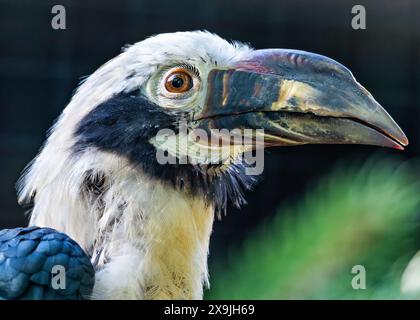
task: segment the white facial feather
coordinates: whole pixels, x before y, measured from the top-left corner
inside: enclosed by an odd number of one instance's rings
[[[162,66],[176,62],[192,63],[205,72],[215,65],[228,66],[249,54],[252,49],[239,43],[230,43],[211,33],[198,31],[162,34],[152,37],[126,48],[120,55],[106,63],[82,83],[50,132],[50,136],[42,150],[27,169],[19,183],[19,201],[23,204],[33,197],[35,201],[30,220],[30,225],[49,226],[66,233],[92,254],[98,270],[94,298],[200,298],[202,294],[202,284],[207,282],[207,263],[208,243],[213,220],[212,208],[208,208],[202,200],[189,197],[150,179],[120,156],[99,151],[93,148],[77,156],[71,151],[75,143],[74,131],[83,117],[101,103],[117,94],[138,89]],[[107,173],[107,191],[102,204],[86,202],[80,189],[88,170]]]

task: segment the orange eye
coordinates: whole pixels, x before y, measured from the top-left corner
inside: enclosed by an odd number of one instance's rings
[[[165,88],[168,92],[175,93],[182,93],[186,92],[191,89],[193,85],[193,81],[190,75],[183,69],[179,69],[174,71],[166,77],[165,82]]]

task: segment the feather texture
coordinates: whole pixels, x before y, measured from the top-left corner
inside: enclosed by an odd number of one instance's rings
[[[116,96],[140,90],[158,107],[159,103],[149,94],[148,80],[153,79],[162,66],[188,62],[196,66],[204,74],[215,66],[228,66],[252,51],[248,46],[238,43],[231,43],[211,33],[197,31],[157,35],[125,48],[121,54],[103,65],[82,83],[65,109],[50,131],[48,139],[40,153],[27,168],[18,184],[19,202],[23,205],[33,202],[30,224],[57,229],[75,240],[92,258],[96,273],[96,281],[93,296],[97,298],[158,298],[197,299],[202,297],[203,285],[208,282],[207,267],[208,244],[213,222],[214,206],[200,196],[190,195],[152,177],[141,167],[130,162],[126,155],[114,150],[102,150],[94,145],[84,147],[82,152],[76,151],[80,142],[77,131],[84,119],[102,104]],[[130,148],[137,148],[139,144],[130,144]],[[205,82],[203,87],[201,98],[205,93]],[[198,99],[195,103],[199,106],[202,100]],[[232,185],[240,184],[235,180]]]
[[[49,228],[30,227],[26,228],[6,229],[0,231],[0,299],[85,299],[90,297],[94,282],[94,270],[89,258],[77,243],[64,234]],[[61,266],[64,270],[64,286],[59,288],[53,288],[53,266]]]

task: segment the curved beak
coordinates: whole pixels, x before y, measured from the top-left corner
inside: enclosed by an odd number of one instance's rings
[[[269,146],[277,146],[307,144],[362,144],[382,146],[403,150],[408,143],[407,137],[396,123],[367,90],[358,83],[349,70],[337,62],[321,55],[294,50],[270,49],[254,51],[248,59],[236,63],[232,68],[214,69],[210,72],[207,81],[208,89],[205,103],[202,111],[195,120],[199,120],[199,127],[209,129],[264,129],[264,145]]]

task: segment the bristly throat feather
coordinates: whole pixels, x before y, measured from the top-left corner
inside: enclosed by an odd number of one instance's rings
[[[160,165],[156,159],[156,149],[149,141],[161,128],[177,130],[177,116],[155,105],[136,92],[128,94],[120,94],[99,105],[82,119],[75,132],[75,143],[73,149],[73,158],[77,161],[96,155],[95,165],[85,172],[81,188],[81,194],[96,217],[98,231],[89,249],[97,271],[97,279],[93,297],[103,298],[180,299],[202,298],[203,285],[208,284],[207,267],[208,244],[213,222],[215,209],[219,213],[226,209],[229,197],[237,207],[244,203],[242,188],[250,188],[255,182],[254,177],[245,175],[245,168],[242,164],[232,165],[233,170],[210,175],[208,169],[188,164]],[[107,160],[98,160],[103,155]]]
[[[202,297],[203,286],[208,283],[207,261],[209,240],[213,222],[213,208],[208,206],[199,198],[193,198],[170,188],[157,181],[152,181],[137,170],[129,169],[116,176],[108,178],[113,181],[107,185],[101,196],[101,201],[96,201],[97,206],[92,208],[98,219],[98,232],[92,244],[91,253],[97,272],[93,298],[108,299],[198,299]],[[100,181],[94,177],[93,181]],[[90,192],[96,189],[90,188]]]
[[[131,93],[119,94],[99,105],[84,117],[75,131],[76,141],[74,148],[76,156],[81,156],[86,149],[94,148],[124,157],[129,161],[131,165],[138,168],[152,179],[158,180],[177,190],[187,193],[192,196],[199,196],[209,205],[213,206],[218,214],[225,212],[229,200],[238,207],[245,203],[243,191],[251,189],[257,183],[257,176],[246,175],[246,162],[233,163],[224,170],[218,170],[217,166],[206,166],[187,164],[159,164],[156,158],[156,149],[149,141],[162,129],[171,129],[178,133],[178,123],[183,120],[179,114],[167,111],[151,102],[136,91]]]

